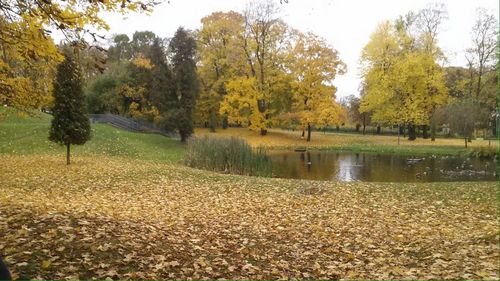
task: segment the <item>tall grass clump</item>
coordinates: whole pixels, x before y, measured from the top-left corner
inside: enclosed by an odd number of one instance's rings
[[[247,175],[268,177],[272,175],[271,159],[266,154],[263,148],[254,149],[244,140],[236,137],[226,138],[218,138],[205,136],[200,138],[191,138],[188,143],[185,159],[185,164],[191,167],[207,170],[233,174]]]

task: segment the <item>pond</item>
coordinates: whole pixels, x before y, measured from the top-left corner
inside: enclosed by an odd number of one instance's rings
[[[273,163],[273,173],[275,177],[287,178],[321,180],[344,181],[391,182],[425,182],[448,181],[498,181],[497,160],[490,160],[453,156],[412,156],[392,154],[364,153],[321,151],[308,151],[304,152],[286,151],[267,151]]]

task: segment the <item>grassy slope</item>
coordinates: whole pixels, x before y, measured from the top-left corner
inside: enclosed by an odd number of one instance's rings
[[[49,116],[25,119],[10,115],[0,122],[0,207],[0,250],[16,277],[45,279],[106,278],[158,279],[215,278],[274,279],[278,278],[321,279],[349,278],[374,279],[445,279],[498,279],[498,235],[497,188],[495,182],[459,183],[410,183],[406,184],[325,182],[247,177],[217,174],[168,163],[179,159],[183,149],[174,141],[159,136],[128,133],[108,126],[94,126],[94,140],[75,151],[75,161],[69,167],[64,164],[64,150],[46,141]]]
[[[129,132],[104,124],[92,124],[92,139],[83,146],[72,146],[72,156],[75,157],[86,155],[121,156],[149,160],[155,160],[173,162],[180,160],[184,152],[183,146],[176,140],[153,134],[145,134]],[[43,113],[39,113],[29,117],[19,116],[14,112],[4,108],[1,113],[4,113],[0,122],[0,153],[21,154],[58,154],[64,157],[65,147],[53,143],[48,140],[48,133],[51,116]]]
[[[220,129],[215,133],[209,133],[208,129],[196,129],[196,135],[235,136],[244,138],[253,146],[264,146],[270,149],[291,149],[299,147],[307,147],[311,149],[330,149],[354,151],[379,152],[413,154],[458,154],[466,151],[464,148],[464,141],[460,139],[436,139],[435,143],[428,139],[418,139],[414,141],[409,141],[405,138],[401,137],[399,146],[397,140],[397,136],[381,136],[353,134],[313,132],[311,143],[301,138],[301,131],[290,131],[275,129],[269,130],[268,135],[261,137],[258,132],[254,132],[244,128],[231,128],[224,130]],[[468,144],[470,148],[488,148],[489,142],[485,140],[475,140]],[[492,149],[498,150],[498,141],[492,141],[491,144]]]

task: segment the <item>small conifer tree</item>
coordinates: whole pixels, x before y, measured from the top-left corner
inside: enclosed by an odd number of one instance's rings
[[[57,68],[56,78],[54,82],[54,89],[53,93],[54,99],[54,104],[52,109],[53,117],[49,134],[49,140],[66,146],[67,150],[66,160],[68,165],[70,164],[70,144],[81,145],[90,139],[90,122],[88,117],[85,113],[85,109],[84,96],[82,86],[82,82],[80,70],[72,55],[67,52],[64,55],[64,60]]]

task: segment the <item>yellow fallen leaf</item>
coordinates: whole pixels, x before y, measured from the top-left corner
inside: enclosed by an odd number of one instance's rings
[[[50,260],[44,260],[43,262],[42,260],[42,265],[40,266],[44,269],[47,269],[49,266],[50,268],[51,262]]]

